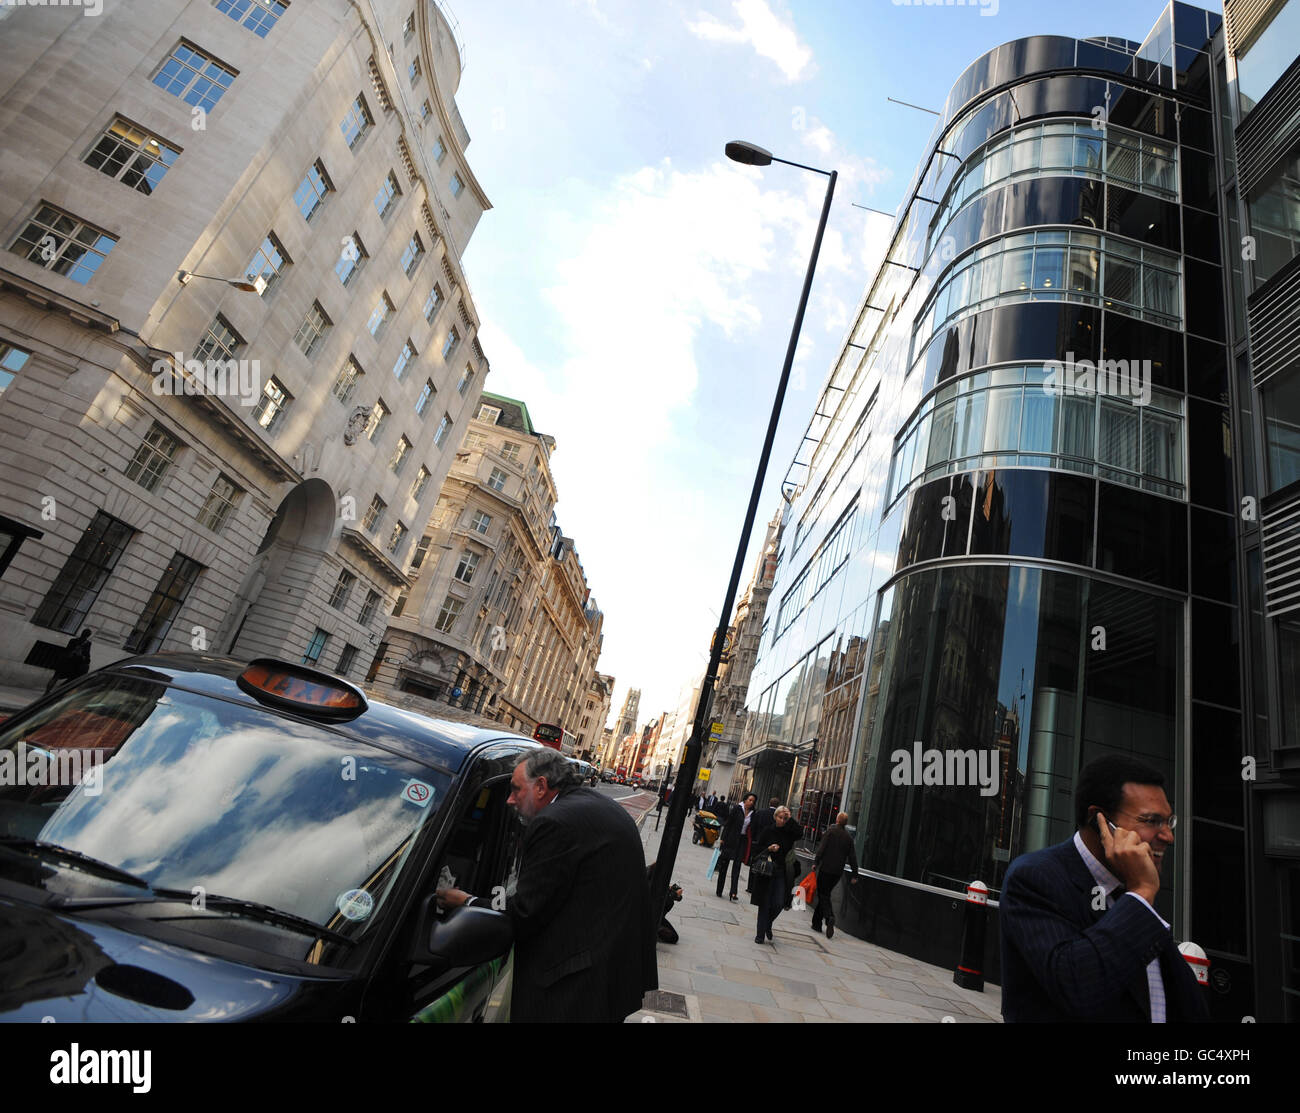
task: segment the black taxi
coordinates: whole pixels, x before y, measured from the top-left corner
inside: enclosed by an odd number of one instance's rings
[[[134,657],[99,670],[47,696],[0,724],[0,1021],[195,1021],[440,1022],[508,1019],[513,928],[501,909],[515,881],[523,827],[508,801],[512,768],[538,744],[519,736],[436,720],[369,699],[354,685],[320,670],[276,660],[241,661],[192,653]],[[439,914],[433,892],[451,885],[485,898],[485,904]]]

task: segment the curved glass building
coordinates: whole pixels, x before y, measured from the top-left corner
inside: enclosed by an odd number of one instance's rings
[[[981,879],[995,900],[1012,858],[1071,836],[1073,784],[1081,766],[1107,752],[1133,753],[1163,771],[1180,823],[1158,904],[1178,938],[1199,941],[1214,962],[1216,1011],[1236,1019],[1257,1009],[1251,835],[1242,760],[1249,755],[1245,611],[1258,608],[1258,567],[1240,559],[1243,482],[1234,347],[1242,340],[1236,199],[1230,199],[1232,118],[1220,15],[1174,2],[1143,42],[1041,36],[1008,43],[975,60],[955,83],[900,208],[887,258],[866,290],[854,330],[829,376],[788,477],[778,566],[748,699],[736,786],[790,801],[810,829],[806,849],[843,808],[855,829],[865,882],[844,893],[843,927],[867,939],[939,964],[956,964],[966,883]],[[990,917],[989,976],[996,981],[996,917]]]

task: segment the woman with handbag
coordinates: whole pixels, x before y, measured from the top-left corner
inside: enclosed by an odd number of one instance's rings
[[[758,915],[755,942],[760,944],[772,938],[772,925],[785,906],[786,894],[792,889],[793,879],[787,867],[786,859],[803,832],[801,825],[793,820],[790,809],[783,805],[775,810],[771,823],[754,835],[750,865],[751,903],[758,907]]]

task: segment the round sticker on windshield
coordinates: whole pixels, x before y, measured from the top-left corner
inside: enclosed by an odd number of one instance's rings
[[[433,796],[433,789],[429,784],[416,780],[412,780],[407,783],[402,792],[403,799],[421,807],[426,807]]]
[[[346,919],[355,922],[368,918],[374,908],[374,899],[365,889],[352,889],[341,894],[336,901],[340,914]]]

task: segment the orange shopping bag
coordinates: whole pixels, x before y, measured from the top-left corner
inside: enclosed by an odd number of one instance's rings
[[[810,904],[814,901],[816,894],[816,876],[815,871],[811,871],[798,885],[804,892],[805,903]]]

